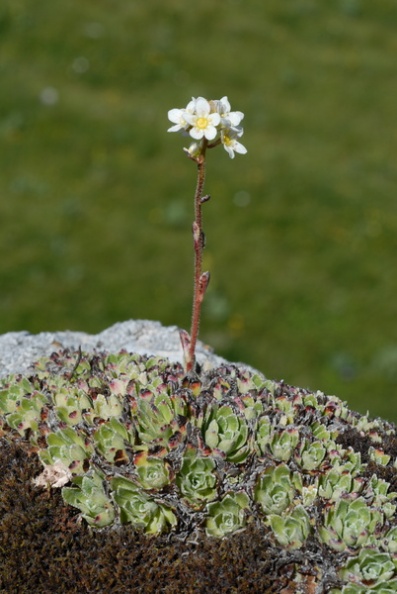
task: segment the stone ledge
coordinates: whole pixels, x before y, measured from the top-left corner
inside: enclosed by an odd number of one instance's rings
[[[44,332],[34,335],[25,331],[15,332],[10,332],[0,336],[0,377],[13,373],[27,373],[31,368],[33,363],[43,356],[49,356],[52,352],[67,348],[77,349],[80,345],[83,351],[91,352],[95,350],[100,351],[117,352],[124,349],[132,353],[155,355],[168,358],[171,362],[183,362],[183,357],[179,337],[179,329],[175,326],[163,327],[159,321],[139,320],[130,320],[117,323],[96,335],[72,331]],[[198,362],[205,368],[220,366],[227,361],[214,354],[211,348],[198,341],[196,354]]]

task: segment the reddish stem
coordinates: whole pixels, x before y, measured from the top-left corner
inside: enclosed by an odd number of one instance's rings
[[[202,204],[209,199],[203,196],[203,190],[205,179],[205,153],[208,143],[204,141],[202,150],[199,156],[194,159],[197,164],[198,172],[196,189],[194,199],[194,214],[193,231],[194,253],[194,283],[193,306],[191,327],[189,343],[185,349],[185,361],[186,371],[189,372],[193,370],[195,362],[195,352],[199,329],[201,313],[201,307],[209,281],[209,272],[202,273],[202,257],[205,239],[202,227]]]

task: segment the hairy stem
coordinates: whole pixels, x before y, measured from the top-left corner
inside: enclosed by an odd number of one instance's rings
[[[202,228],[202,204],[210,198],[203,195],[203,191],[205,179],[205,153],[207,146],[206,140],[200,154],[195,160],[197,164],[197,182],[194,200],[194,220],[192,228],[193,232],[194,252],[194,282],[193,305],[190,338],[187,351],[185,349],[185,361],[186,371],[189,372],[193,370],[195,362],[195,352],[199,329],[201,313],[201,307],[210,278],[208,272],[202,272],[202,258],[205,241],[205,237]]]

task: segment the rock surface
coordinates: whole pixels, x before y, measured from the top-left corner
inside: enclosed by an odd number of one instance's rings
[[[44,356],[49,356],[52,352],[67,348],[77,349],[80,345],[82,350],[87,352],[98,351],[117,352],[124,349],[132,353],[155,355],[167,358],[173,362],[183,362],[183,357],[179,337],[179,329],[175,326],[164,327],[158,321],[138,320],[131,320],[118,323],[95,335],[79,332],[66,331],[54,332],[44,332],[34,335],[25,331],[15,332],[10,332],[0,336],[0,377],[13,373],[26,373],[35,361]],[[199,341],[196,354],[198,362],[205,368],[222,365],[226,361],[213,353],[211,348]]]

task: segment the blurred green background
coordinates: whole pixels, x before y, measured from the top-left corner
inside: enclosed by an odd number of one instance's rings
[[[3,0],[0,7],[1,71],[0,112],[0,333],[11,331],[78,330],[96,333],[117,322],[132,318],[152,319],[189,328],[192,290],[192,203],[196,169],[181,151],[187,140],[178,134],[168,134],[167,110],[185,106],[192,96],[229,97],[233,109],[246,113],[244,141],[249,153],[231,161],[222,147],[209,153],[206,191],[213,196],[204,209],[204,227],[207,237],[205,264],[212,276],[202,320],[201,338],[230,360],[246,361],[272,378],[338,395],[356,409],[397,421],[397,276],[394,269],[397,240],[397,8],[394,0],[184,0]]]

